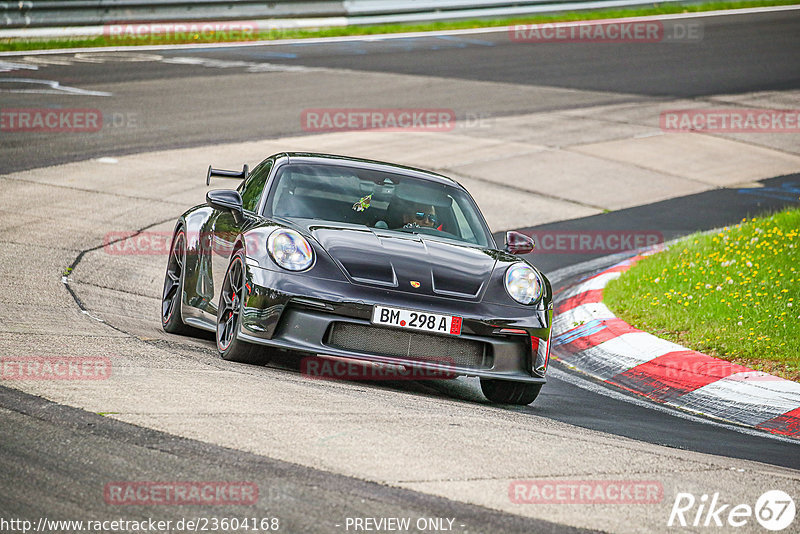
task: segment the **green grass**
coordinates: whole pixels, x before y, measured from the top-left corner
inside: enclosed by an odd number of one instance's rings
[[[800,209],[791,209],[764,218],[750,219],[712,234],[696,234],[670,246],[668,250],[645,258],[618,279],[611,282],[604,291],[604,302],[617,315],[637,328],[713,356],[797,381],[800,375]]]
[[[713,2],[689,5],[663,4],[655,3],[647,7],[559,13],[500,19],[437,22],[420,24],[402,24],[363,26],[331,27],[327,28],[265,31],[253,36],[259,40],[308,38],[315,37],[328,37],[461,29],[526,24],[627,17],[679,13],[699,12],[703,11],[798,4],[800,0],[759,0],[755,1]],[[165,39],[161,38],[134,40],[107,37],[51,39],[46,40],[24,39],[0,39],[0,51],[18,51],[63,48],[83,48],[113,46],[132,46],[154,44],[177,44],[223,42],[227,40],[218,36],[204,38],[198,35],[190,36],[180,39]]]

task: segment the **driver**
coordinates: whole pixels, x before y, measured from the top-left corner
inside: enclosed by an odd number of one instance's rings
[[[438,220],[436,216],[434,207],[429,205],[418,205],[410,204],[403,214],[403,228],[425,227],[429,227],[433,228],[437,226]]]

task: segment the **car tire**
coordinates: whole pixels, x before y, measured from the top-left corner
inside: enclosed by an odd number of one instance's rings
[[[197,336],[200,331],[184,323],[182,319],[182,307],[187,251],[186,237],[184,229],[180,227],[174,234],[166,271],[164,285],[162,293],[162,327],[167,333]]]
[[[269,349],[243,341],[238,338],[244,301],[241,297],[244,293],[245,265],[243,252],[240,250],[235,252],[228,267],[220,294],[216,330],[216,340],[218,351],[223,359],[234,362],[252,364],[265,364],[270,360]]]
[[[533,384],[511,381],[481,378],[480,382],[482,391],[488,400],[494,403],[518,405],[527,405],[531,403],[536,399],[540,392],[542,384]]]

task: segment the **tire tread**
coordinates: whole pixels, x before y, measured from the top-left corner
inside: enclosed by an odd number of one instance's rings
[[[503,380],[489,379],[481,378],[480,383],[483,394],[493,403],[519,405],[527,405],[532,403],[538,396],[541,390],[542,384],[533,384]]]

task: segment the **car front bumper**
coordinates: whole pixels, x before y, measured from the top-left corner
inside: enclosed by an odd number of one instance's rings
[[[246,295],[239,335],[243,341],[308,354],[320,354],[439,371],[452,374],[544,384],[548,354],[548,343],[552,322],[552,307],[549,301],[536,308],[522,308],[436,297],[424,297],[410,301],[408,294],[335,280],[323,280],[295,274],[264,269],[250,264],[247,269]],[[462,317],[462,334],[455,336],[373,325],[370,321],[375,304],[420,310]]]

